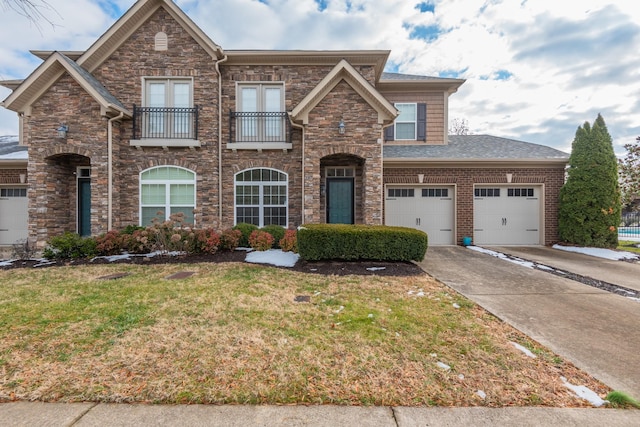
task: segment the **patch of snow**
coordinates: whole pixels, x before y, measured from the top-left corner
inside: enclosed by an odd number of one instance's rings
[[[513,342],[510,341],[511,344],[517,349],[521,351],[527,356],[531,358],[535,358],[538,357],[529,350],[523,346],[517,343]]]
[[[266,251],[255,251],[249,252],[246,256],[245,261],[251,263],[268,264],[283,267],[294,267],[299,258],[298,254],[291,252],[285,252],[279,249],[271,249]]]
[[[457,309],[461,308],[460,307],[460,305],[456,303],[453,303],[453,307]]]
[[[484,400],[486,397],[486,393],[482,390],[477,390],[475,394],[479,396],[480,398]]]
[[[599,407],[605,404],[605,400],[601,399],[597,394],[585,386],[577,386],[569,383],[565,377],[561,377],[562,382],[565,386],[573,391],[578,397],[588,401],[595,407]]]
[[[13,265],[13,261],[14,262],[17,260],[10,259],[8,260],[6,260],[0,261],[0,267],[8,267]]]
[[[368,313],[368,318],[373,318],[374,316],[374,315],[370,313],[369,315]]]
[[[640,256],[637,255],[630,252],[612,250],[610,249],[599,248],[583,247],[578,247],[566,246],[555,244],[557,245],[552,245],[554,249],[562,250],[570,252],[580,253],[592,256],[602,258],[613,260],[622,260],[626,259],[635,260],[639,260]]]
[[[534,268],[534,263],[517,258],[511,258],[502,253],[476,246],[467,246],[468,249],[493,256],[528,268]]]
[[[121,255],[103,256],[99,256],[92,259],[91,261],[93,261],[97,259],[104,259],[108,262],[114,262],[120,260],[126,260],[131,259],[131,255],[129,254],[123,254]]]
[[[554,271],[555,269],[551,267],[544,265],[538,264],[537,267],[539,269],[549,271]]]
[[[438,361],[437,364],[438,367],[446,371],[448,371],[452,368],[450,366],[442,362]]]
[[[345,307],[344,306],[340,306],[335,312],[335,313],[339,313],[344,310]]]
[[[425,295],[423,291],[419,291],[416,295],[416,296],[421,297],[423,297]]]
[[[375,271],[384,270],[387,268],[385,267],[370,267],[368,268],[365,269],[369,271]]]
[[[460,380],[464,380],[465,378],[466,377],[462,374],[459,374],[458,377]]]
[[[247,247],[238,247],[234,250],[239,251],[251,252],[254,251],[253,248]]]
[[[438,354],[437,356],[437,353],[432,353],[431,352],[430,357],[437,358]]]
[[[47,266],[51,265],[55,265],[56,263],[55,261],[51,261],[46,259],[41,259],[43,260],[39,260],[39,263],[34,265],[34,268]]]

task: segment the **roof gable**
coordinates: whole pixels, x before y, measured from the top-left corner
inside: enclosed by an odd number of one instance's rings
[[[139,0],[86,51],[77,59],[77,63],[90,72],[92,72],[101,64],[126,40],[137,30],[160,8],[164,8],[196,41],[213,59],[221,59],[224,55],[222,48],[215,43],[171,0]]]
[[[293,121],[304,124],[308,124],[309,116],[309,112],[339,83],[343,80],[348,84],[378,112],[378,123],[383,124],[389,124],[394,120],[398,113],[397,109],[388,101],[350,64],[346,60],[342,59],[319,83],[293,110],[290,114]]]
[[[123,113],[131,118],[131,112],[125,108],[121,102],[114,96],[92,75],[66,56],[58,52],[54,52],[3,102],[3,106],[13,111],[24,112],[30,108],[31,104],[41,97],[61,76],[67,73],[100,105],[104,116],[112,115]]]

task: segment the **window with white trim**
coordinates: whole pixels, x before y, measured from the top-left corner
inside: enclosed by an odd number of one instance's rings
[[[266,141],[283,140],[285,131],[281,115],[284,111],[284,85],[280,83],[238,83],[237,110],[241,113],[238,117],[240,121],[237,126],[238,141]]]
[[[171,215],[182,212],[184,216],[184,222],[188,224],[194,224],[194,218],[196,182],[196,173],[184,168],[173,166],[160,166],[143,171],[140,175],[140,226],[146,226],[151,225],[154,218],[158,218],[162,221],[169,219]]]
[[[400,113],[395,121],[395,140],[416,140],[417,110],[417,103],[396,103],[395,106],[399,111]]]
[[[288,177],[286,173],[273,169],[260,168],[241,171],[235,175],[235,223],[249,223],[261,227],[268,225],[279,225],[287,228],[288,220]]]
[[[177,78],[145,78],[144,107],[149,108],[149,113],[142,119],[147,123],[142,123],[143,136],[147,138],[164,138],[168,137],[181,138],[193,137],[193,125],[194,115],[190,110],[193,106],[193,79]]]

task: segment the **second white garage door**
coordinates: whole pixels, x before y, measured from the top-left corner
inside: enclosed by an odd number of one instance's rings
[[[399,186],[387,186],[385,200],[385,224],[389,225],[416,228],[426,232],[429,239],[429,245],[454,245],[455,186],[423,186],[419,187]]]
[[[502,244],[509,245],[521,245],[540,244],[541,238],[540,212],[541,186],[524,186],[516,187],[483,186],[474,188],[474,243],[478,245],[498,245]]]

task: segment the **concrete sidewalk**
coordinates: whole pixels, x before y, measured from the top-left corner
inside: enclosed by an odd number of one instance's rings
[[[461,247],[433,247],[428,250],[426,259],[419,265],[431,275],[480,305],[496,316],[539,342],[614,389],[626,392],[640,399],[640,303],[636,301],[542,271],[524,267],[484,254]],[[536,246],[535,251],[545,253],[547,258],[556,258],[557,265],[568,271],[584,275],[588,264],[590,271],[600,270],[599,274],[610,282],[620,277],[618,270],[629,265],[623,261],[607,262],[598,258]],[[521,258],[527,259],[523,249],[519,248]],[[627,279],[640,278],[640,271]]]
[[[607,426],[613,427],[638,425],[640,412],[632,410],[562,408],[488,408],[482,407],[458,408],[365,407],[329,406],[235,406],[187,405],[99,404],[86,403],[70,404],[18,402],[0,404],[0,425],[7,427],[22,426],[108,426],[112,427],[125,426],[214,426],[235,427],[258,426],[309,426],[324,427],[357,426],[393,427],[434,426]]]

